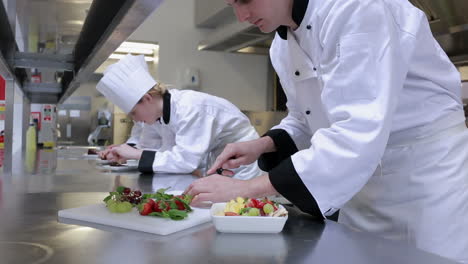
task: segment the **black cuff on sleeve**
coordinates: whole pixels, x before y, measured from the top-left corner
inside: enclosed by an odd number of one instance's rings
[[[319,218],[323,220],[323,216],[317,203],[315,199],[311,193],[310,193],[295,169],[293,164],[291,158],[288,158],[279,165],[269,172],[269,178],[273,186],[277,191],[301,210],[309,214]]]
[[[135,148],[136,144],[134,143],[127,143],[127,145]]]
[[[269,171],[278,166],[281,162],[289,157],[298,151],[298,150],[294,142],[290,136],[285,130],[281,129],[274,129],[267,132],[264,136],[268,136],[271,137],[275,145],[277,152],[265,153],[260,156],[258,162],[259,167],[264,171]]]
[[[149,151],[145,150],[144,152],[143,150],[138,166],[138,170],[143,173],[153,173],[153,165],[155,157],[156,151]]]

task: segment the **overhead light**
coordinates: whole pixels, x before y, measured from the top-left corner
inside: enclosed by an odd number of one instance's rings
[[[198,45],[198,50],[200,51],[204,50],[207,46],[208,45]]]
[[[144,55],[146,61],[153,62],[158,62],[158,55],[159,45],[152,43],[130,42],[127,41],[122,43],[111,55],[108,59],[120,59],[128,54],[137,55]]]
[[[93,0],[57,0],[58,3],[62,3],[75,4],[92,4]]]
[[[112,59],[119,60],[126,56],[128,54],[118,54],[114,53],[109,56],[109,59]],[[145,61],[152,62],[156,62],[154,63],[158,62],[158,57],[154,57],[144,56]]]
[[[84,25],[84,21],[80,20],[66,20],[64,23],[68,25],[84,26],[82,25]]]
[[[119,53],[126,53],[139,54],[150,55],[154,54],[154,49],[145,49],[139,48],[123,47],[121,46],[114,52]]]
[[[250,47],[247,47],[239,49],[238,48],[237,52],[242,53],[253,53],[255,49],[256,48]]]
[[[150,43],[130,42],[124,42],[116,49],[115,53],[126,53],[139,54],[143,54],[148,55],[155,54],[159,48],[159,45]]]
[[[269,48],[265,47],[259,47],[249,46],[251,47],[247,47],[239,49],[235,52],[241,53],[252,54],[257,54],[268,55],[269,53]]]

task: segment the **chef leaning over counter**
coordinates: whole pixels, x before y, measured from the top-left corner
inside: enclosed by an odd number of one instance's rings
[[[140,149],[151,149],[160,151],[169,149],[175,145],[174,139],[175,137],[168,129],[164,130],[161,122],[156,122],[150,125],[143,122],[138,122],[134,121],[131,131],[130,136],[125,143],[130,146]],[[111,149],[116,147],[120,145],[110,145],[104,150],[98,153],[100,158],[104,160],[110,160],[114,159]],[[147,63],[142,63],[142,67],[147,71],[149,71]],[[164,136],[165,138],[164,143],[162,137]]]
[[[224,201],[237,196],[256,197],[280,193],[304,211],[322,218],[340,209],[339,222],[354,228],[415,245],[420,248],[468,264],[468,133],[460,97],[461,85],[459,73],[433,37],[425,14],[405,0],[227,0],[240,21],[246,21],[256,25],[263,32],[277,31],[270,50],[271,60],[287,96],[289,115],[258,140],[227,145],[208,173],[213,173],[219,168],[230,169],[257,161],[267,174],[248,181],[239,181],[217,175],[197,180],[185,191],[195,196],[194,205],[204,201]]]
[[[168,89],[153,79],[147,70],[147,66],[143,56],[137,56],[127,55],[117,63],[110,66],[106,70],[103,77],[97,85],[97,89],[109,100],[120,108],[135,121],[151,125],[160,122],[161,128],[167,137],[171,137],[175,145],[161,151],[137,149],[125,144],[112,148],[112,161],[124,162],[129,159],[140,159],[138,167],[141,172],[190,173],[206,165],[207,155],[217,156],[224,148],[226,144],[256,139],[259,137],[249,119],[232,104],[225,99],[199,92],[187,90]],[[256,164],[247,164],[235,170],[235,179],[248,179],[259,176],[262,172]]]

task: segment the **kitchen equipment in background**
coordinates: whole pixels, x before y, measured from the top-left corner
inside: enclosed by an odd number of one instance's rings
[[[112,115],[111,111],[108,106],[107,100],[100,108],[97,112],[97,125],[94,131],[89,135],[87,140],[89,145],[94,146],[98,145],[99,146],[103,146],[110,142],[110,131],[112,120]]]
[[[114,116],[112,124],[113,138],[112,144],[121,144],[125,143],[130,136],[133,125],[134,124],[132,120],[124,113],[119,109],[114,111]]]
[[[31,108],[30,117],[31,123],[34,124],[37,131],[37,136],[36,140],[38,145],[46,147],[51,148],[55,146],[57,141],[57,129],[56,131],[57,123],[57,112],[56,105],[48,104],[31,104]]]
[[[58,138],[59,144],[66,145],[84,146],[88,145],[87,139],[93,125],[90,113],[91,109],[91,96],[72,96],[65,103],[59,106],[58,121],[60,138]],[[97,124],[97,121],[93,122]]]

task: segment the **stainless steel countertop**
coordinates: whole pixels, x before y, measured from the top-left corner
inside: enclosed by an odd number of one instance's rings
[[[152,192],[162,187],[172,186],[172,190],[182,190],[197,178],[191,175],[163,174],[141,175],[137,172],[116,173],[98,170],[95,160],[88,160],[83,156],[86,148],[71,148],[56,151],[39,150],[36,158],[29,157],[25,172],[8,175],[0,174],[0,263],[16,264],[37,263],[119,263],[123,260],[138,263],[328,263],[386,264],[405,263],[455,263],[419,250],[402,242],[386,240],[367,233],[357,232],[332,221],[319,222],[289,206],[290,215],[283,231],[278,234],[234,234],[218,233],[210,223],[205,224],[167,236],[161,236],[77,221],[57,218],[57,210],[99,203],[116,185],[124,185],[147,192]]]

